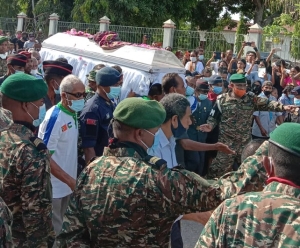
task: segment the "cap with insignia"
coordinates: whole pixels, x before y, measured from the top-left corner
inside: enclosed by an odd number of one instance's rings
[[[46,84],[43,79],[39,79],[30,75],[21,73],[17,73],[19,74],[13,74],[6,78],[1,86],[1,92],[7,97],[20,102],[33,102],[43,98],[47,93],[48,89],[47,85]]]
[[[300,124],[296,123],[284,123],[279,126],[271,133],[270,132],[270,137],[269,142],[273,144],[290,153],[300,157],[300,138],[299,140],[300,134]]]
[[[134,98],[127,98],[120,102],[117,106],[113,114],[114,118],[115,119],[131,127],[145,129],[149,129],[153,128],[158,127],[164,122],[166,117],[166,113],[164,107],[158,102],[154,100],[150,100],[146,101],[141,98],[132,97]]]
[[[12,113],[8,110],[4,109],[5,108],[0,107],[0,132],[1,132],[9,128],[13,123],[12,117]]]
[[[59,61],[52,61],[48,60],[50,61],[44,61],[43,64],[43,69],[45,74],[47,75],[52,74],[60,76],[66,76],[70,74],[72,74],[73,66],[67,63]]]
[[[0,36],[0,44],[1,44],[6,41],[8,41],[8,38],[5,36]]]
[[[246,83],[246,78],[244,74],[240,74],[236,73],[238,74],[233,74],[230,78],[230,82],[235,83]]]
[[[23,67],[25,67],[27,62],[27,57],[21,54],[12,54],[14,55],[9,55],[7,58],[7,65],[13,65]]]
[[[90,73],[86,75],[87,79],[90,81],[96,82],[95,77],[96,79],[96,76],[97,70],[93,70],[89,72]]]
[[[111,67],[103,67],[105,68],[101,68],[96,74],[96,84],[104,87],[114,86],[113,85],[117,84],[120,79],[122,75],[120,72],[115,69]]]

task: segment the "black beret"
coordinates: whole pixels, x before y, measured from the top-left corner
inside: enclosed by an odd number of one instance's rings
[[[52,61],[48,60],[50,61],[44,61],[43,64],[43,69],[45,74],[52,74],[60,76],[66,76],[70,74],[72,74],[73,66],[70,65],[70,64],[59,61]]]
[[[27,57],[25,55],[19,54],[12,54],[14,55],[9,55],[7,58],[7,65],[14,65],[18,66],[25,67],[27,62]]]

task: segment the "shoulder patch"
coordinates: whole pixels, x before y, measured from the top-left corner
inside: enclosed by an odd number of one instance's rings
[[[41,139],[37,137],[32,137],[28,139],[30,139],[30,140],[34,145],[37,149],[39,151],[46,150],[47,148],[47,147]]]
[[[161,169],[166,167],[167,163],[166,161],[157,157],[151,156],[152,155],[148,155],[142,160],[145,162],[155,168],[160,170]]]

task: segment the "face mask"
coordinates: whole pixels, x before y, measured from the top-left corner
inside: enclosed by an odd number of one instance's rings
[[[0,54],[0,58],[2,59],[6,59],[7,55],[5,54]]]
[[[178,127],[176,128],[175,129],[171,123],[171,129],[174,137],[177,138],[181,136],[185,133],[186,129],[183,126],[180,120],[178,118]]]
[[[296,106],[300,106],[300,99],[296,99],[295,97],[294,102],[294,103]]]
[[[214,86],[213,88],[213,92],[216,94],[221,94],[223,89],[222,87],[218,86]]]
[[[266,95],[264,96],[268,96],[273,92],[264,90],[263,93]]]
[[[81,99],[77,100],[69,100],[67,101],[71,101],[72,104],[70,105],[72,106],[68,105],[70,109],[71,109],[76,112],[78,112],[82,111],[83,107],[84,108],[85,101],[84,99]]]
[[[156,152],[159,145],[159,139],[157,135],[152,133],[149,131],[145,129],[143,130],[145,131],[152,135],[153,137],[154,135],[154,140],[152,146],[150,148],[142,141],[141,141],[147,149],[147,153],[150,154],[155,154],[155,150]]]
[[[36,127],[38,127],[43,121],[45,117],[46,113],[46,108],[45,104],[41,105],[43,106],[37,107],[35,104],[31,103],[33,105],[37,108],[39,109],[39,115],[38,119],[34,119],[27,111],[28,114],[33,120],[32,124]]]
[[[194,57],[189,58],[191,59],[191,63],[192,61],[193,63],[197,61],[197,59],[198,58]]]
[[[294,99],[294,95],[290,94],[289,97],[289,98]]]
[[[208,96],[205,94],[201,94],[197,97],[201,100],[203,100],[207,99]]]
[[[204,55],[200,55],[198,56],[199,60],[203,60],[204,59]]]
[[[186,96],[192,96],[194,93],[194,89],[192,87],[188,86],[186,88]]]
[[[240,90],[242,89],[238,89],[234,87],[233,89],[234,93],[236,96],[241,98],[242,97],[246,94],[246,89]]]
[[[35,69],[36,70],[31,70],[31,73],[30,71],[31,75],[36,75],[38,71]]]
[[[257,95],[261,93],[261,86],[259,85],[254,85],[252,88],[252,92]]]
[[[108,98],[111,99],[117,99],[119,96],[121,92],[121,88],[119,87],[110,87],[110,92],[108,93],[106,93]]]
[[[55,94],[59,95],[60,93],[60,87],[56,81],[55,82],[58,87],[58,89],[56,89],[53,87]]]

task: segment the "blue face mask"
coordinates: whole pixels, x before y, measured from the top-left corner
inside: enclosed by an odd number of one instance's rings
[[[201,100],[203,100],[207,99],[208,96],[205,94],[201,94],[197,97]]]
[[[186,130],[183,126],[180,120],[178,118],[178,127],[176,128],[175,129],[171,123],[171,128],[173,136],[176,138],[178,138],[183,135],[186,131]]]
[[[300,106],[300,99],[295,98],[294,100],[294,104],[297,106]]]
[[[34,104],[32,103],[30,103],[39,109],[39,115],[38,119],[35,119],[27,112],[29,115],[33,120],[32,124],[36,127],[38,127],[43,121],[45,117],[46,113],[46,107],[44,103],[42,106],[38,107]]]
[[[294,99],[294,95],[291,94],[287,96],[290,97],[288,98]]]
[[[188,86],[186,88],[186,96],[192,96],[194,93],[194,89],[192,87]]]
[[[154,140],[152,146],[148,148],[147,149],[147,154],[152,155],[156,154],[155,153],[155,151],[157,151],[159,144],[159,139],[158,135],[152,133],[145,129],[144,129],[145,131],[154,136]],[[143,141],[142,143],[147,147],[145,143]]]
[[[55,94],[59,95],[60,93],[60,87],[56,81],[55,82],[58,87],[58,89],[56,89],[53,87]]]
[[[223,88],[219,86],[214,86],[213,88],[213,92],[218,95],[222,93]]]
[[[199,60],[203,60],[204,59],[204,55],[199,55],[198,58]]]
[[[83,107],[84,108],[85,101],[84,99],[80,99],[78,100],[70,100],[72,104],[71,106],[69,105],[68,105],[70,109],[71,109],[76,112],[78,112],[82,111]]]
[[[110,92],[108,93],[106,93],[108,98],[111,99],[117,99],[120,95],[121,91],[121,87],[110,87]]]

